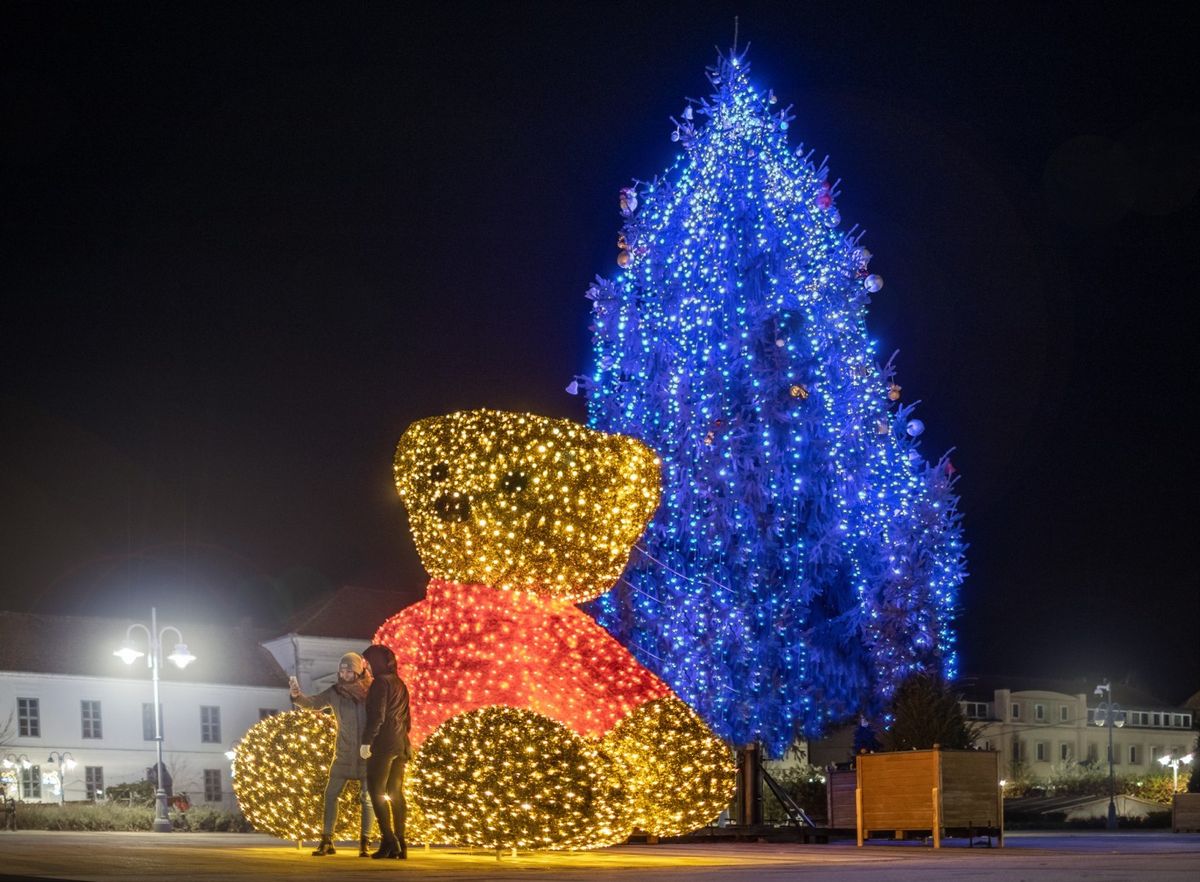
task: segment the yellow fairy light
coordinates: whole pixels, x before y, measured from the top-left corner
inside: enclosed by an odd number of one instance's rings
[[[517,413],[477,410],[424,419],[412,424],[398,442],[393,473],[423,565],[433,577],[462,584],[478,583],[504,589],[531,591],[576,602],[595,597],[609,588],[622,573],[630,549],[654,513],[659,501],[660,462],[651,450],[631,437],[603,433],[567,420]]]
[[[323,796],[335,750],[337,726],[331,715],[302,710],[274,714],[253,725],[235,747],[232,765],[233,788],[242,812],[256,830],[287,840],[319,839],[322,833]],[[359,784],[351,780],[343,790],[339,799],[334,831],[334,838],[358,839],[360,833]]]
[[[412,794],[422,807],[434,840],[494,849],[559,849],[596,847],[624,840],[631,833],[629,801],[609,759],[590,742],[561,724],[532,711],[502,706],[490,706],[457,716],[443,723],[423,744],[411,768]]]
[[[612,759],[633,801],[633,824],[646,832],[660,836],[682,835],[709,823],[727,806],[733,795],[735,767],[730,749],[718,738],[686,703],[675,697],[655,699],[641,706],[616,725],[604,738],[601,749]]]

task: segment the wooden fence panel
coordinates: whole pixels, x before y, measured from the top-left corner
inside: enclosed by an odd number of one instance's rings
[[[1173,805],[1173,819],[1172,826],[1174,832],[1200,832],[1200,794],[1194,793],[1179,793],[1174,796]]]
[[[850,828],[856,826],[855,790],[857,786],[857,773],[853,770],[830,770],[827,774],[827,789],[828,823],[831,828]]]
[[[999,826],[1002,809],[1000,799],[998,753],[989,751],[952,751],[942,751],[942,824],[946,827],[968,827]]]
[[[865,830],[881,830],[932,829],[934,813],[932,801],[932,790],[938,783],[936,751],[905,751],[862,755],[857,758],[859,785],[863,792],[863,813],[862,824]]]

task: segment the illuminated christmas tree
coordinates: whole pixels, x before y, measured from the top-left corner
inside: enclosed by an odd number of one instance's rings
[[[954,676],[953,611],[965,570],[952,467],[946,457],[930,465],[915,448],[923,426],[904,406],[891,364],[881,366],[863,320],[870,295],[883,287],[853,229],[843,231],[826,167],[788,144],[790,113],[750,83],[745,56],[734,53],[707,71],[716,93],[687,105],[671,135],[685,150],[661,178],[621,190],[620,273],[592,285],[595,371],[584,379],[592,426],[640,438],[663,457],[664,500],[623,581],[591,607],[592,614],[735,745],[761,741],[777,756],[795,736],[858,713],[878,714],[901,679],[918,669]]]

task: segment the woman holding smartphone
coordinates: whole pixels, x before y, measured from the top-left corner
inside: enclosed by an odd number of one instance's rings
[[[372,818],[372,812],[367,781],[367,763],[359,754],[359,747],[366,724],[366,698],[371,682],[370,672],[362,656],[350,651],[340,659],[337,682],[313,696],[303,694],[295,677],[290,677],[290,693],[294,706],[316,710],[331,709],[337,723],[337,735],[335,753],[324,796],[323,831],[321,841],[312,856],[322,856],[335,854],[332,838],[339,796],[349,780],[358,780],[361,788],[361,823],[359,856],[366,857]]]

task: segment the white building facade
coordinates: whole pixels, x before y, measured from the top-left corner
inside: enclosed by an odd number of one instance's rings
[[[157,761],[150,676],[139,682],[100,677],[37,674],[28,672],[0,672],[0,706],[15,710],[3,753],[10,765],[1,773],[10,796],[27,801],[54,802],[102,798],[106,786],[144,780]],[[231,807],[229,762],[225,755],[232,742],[263,716],[289,707],[284,689],[223,684],[163,682],[160,689],[164,762],[175,793],[186,792],[191,802],[221,803]],[[69,768],[51,754],[70,755],[75,767]],[[63,776],[61,796],[58,774]]]
[[[129,666],[111,654],[125,638],[129,622],[111,619],[0,613],[0,779],[8,796],[33,803],[99,799],[107,786],[146,780],[157,763],[151,672],[144,657]],[[168,661],[161,669],[160,694],[164,766],[175,794],[186,793],[191,802],[234,807],[227,752],[248,728],[264,716],[289,708],[286,675],[246,629],[183,625],[181,629],[196,660],[182,672]]]
[[[1026,773],[1037,779],[1048,779],[1056,772],[1078,764],[1108,768],[1109,727],[1095,725],[1097,706],[1103,699],[1091,691],[1075,691],[1083,684],[1047,682],[991,689],[967,688],[962,706],[967,719],[981,726],[977,746],[1000,751],[1002,767],[1006,774]],[[1171,705],[1128,686],[1113,684],[1113,699],[1124,715],[1124,725],[1111,728],[1114,770],[1117,775],[1162,773],[1158,758],[1168,755],[1178,757],[1191,751],[1196,743],[1195,712],[1185,705]]]

